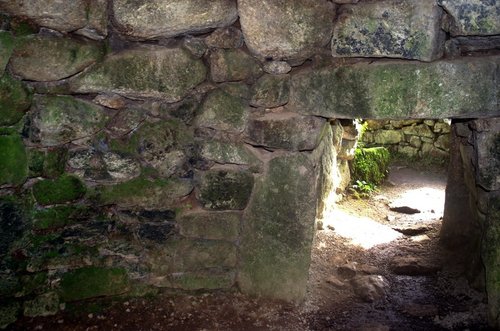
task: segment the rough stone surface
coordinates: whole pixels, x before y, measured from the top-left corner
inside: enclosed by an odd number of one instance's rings
[[[20,136],[16,135],[0,135],[0,185],[18,185],[23,184],[27,177],[28,173],[28,163],[26,149]]]
[[[222,131],[237,132],[241,132],[244,130],[249,113],[248,107],[242,99],[233,96],[220,89],[217,89],[210,93],[203,102],[200,113],[196,119],[197,126],[201,127],[210,128]]]
[[[373,135],[374,142],[377,144],[398,144],[405,139],[404,138],[402,131],[392,130],[381,130],[376,132]]]
[[[34,103],[34,112],[32,120],[32,140],[39,142],[45,146],[55,146],[91,136],[103,128],[108,118],[101,107],[89,102],[68,96],[36,96]]]
[[[48,292],[50,293],[43,294],[39,296],[32,300],[26,301],[24,304],[24,315],[30,317],[44,316],[48,316],[55,315],[59,310],[59,296],[54,292]]]
[[[441,266],[432,264],[428,261],[423,260],[416,257],[408,256],[400,256],[394,258],[391,264],[391,268],[394,273],[401,275],[419,276],[436,274],[441,268]]]
[[[33,185],[33,195],[38,203],[42,205],[48,205],[69,202],[81,198],[86,192],[86,188],[82,182],[76,177],[68,175],[64,175],[54,180],[42,180]]]
[[[428,64],[418,63],[393,63],[361,64],[339,68],[328,67],[323,69],[307,71],[292,77],[289,107],[303,113],[333,118],[375,118],[379,119],[416,118],[428,118],[473,117],[477,114],[498,114],[498,78],[495,74],[499,57],[451,61],[441,61]]]
[[[86,15],[86,1],[82,0],[74,1],[66,4],[56,0],[0,0],[0,9],[4,10],[16,16],[26,16],[33,20],[40,25],[64,32],[74,31],[85,26],[87,22]]]
[[[193,189],[193,185],[191,181],[182,179],[160,180],[150,180],[140,177],[126,182],[111,186],[105,186],[98,189],[98,203],[105,205],[110,205],[114,204],[123,209],[138,208],[149,209],[162,209],[175,206],[179,199],[188,195]]]
[[[31,99],[32,95],[30,90],[21,82],[14,79],[9,74],[4,74],[0,79],[0,126],[13,125],[20,121],[31,104]]]
[[[27,221],[21,206],[14,202],[7,199],[0,199],[0,250],[3,252],[9,252],[12,244],[16,242],[22,236],[25,229],[28,225],[28,221]]]
[[[218,240],[235,241],[239,238],[241,218],[241,213],[237,212],[222,212],[216,213],[196,212],[184,215],[179,218],[178,222],[180,229],[180,234],[186,237],[211,240]]]
[[[490,198],[488,202],[488,209],[487,227],[484,240],[482,244],[482,255],[486,271],[486,289],[488,297],[488,307],[489,323],[492,328],[500,328],[500,284],[499,280],[500,276],[500,269],[498,263],[500,256],[500,248],[498,245],[500,238],[500,227],[497,220],[500,219],[500,197],[498,192]]]
[[[367,2],[355,5],[348,5],[343,7],[337,23],[335,25],[332,46],[333,55],[339,57],[388,57],[412,59],[431,61],[441,57],[443,52],[444,36],[440,28],[440,19],[442,11],[435,1],[428,0],[418,1],[383,0],[385,1]]]
[[[61,280],[61,290],[60,295],[63,302],[68,302],[97,297],[116,295],[125,293],[130,289],[129,280],[125,270],[117,268],[84,267],[64,274]]]
[[[164,99],[169,102],[180,101],[197,85],[206,79],[206,68],[200,60],[194,58],[186,51],[181,48],[167,48],[156,46],[144,46],[110,55],[101,63],[90,70],[75,78],[71,83],[72,92],[83,93],[93,93],[100,92],[115,93],[126,96],[140,98],[151,97]]]
[[[10,68],[13,73],[25,79],[35,81],[51,81],[63,79],[76,74],[97,61],[103,56],[103,48],[96,44],[88,42],[78,41],[74,39],[51,36],[34,35],[21,38],[16,41],[16,47],[13,53],[10,63]]]
[[[212,141],[204,144],[201,148],[200,154],[203,159],[221,164],[228,164],[245,165],[253,167],[260,167],[262,162],[242,143],[237,143],[216,141]]]
[[[230,25],[237,19],[238,15],[235,0],[217,0],[211,1],[189,0],[180,1],[178,0],[170,0],[166,1],[158,0],[149,1],[143,0],[136,1],[120,0],[114,0],[112,5],[114,17],[115,26],[124,34],[137,39],[146,39],[165,38],[187,33],[202,32],[211,28],[222,27]]]
[[[403,133],[407,135],[412,135],[422,137],[434,138],[434,134],[432,130],[428,126],[424,124],[422,124],[418,125],[406,126],[402,128]]]
[[[455,36],[464,35],[470,35],[474,36],[481,35],[493,35],[500,34],[500,13],[499,4],[494,0],[493,1],[489,0],[438,0],[439,3],[451,17],[448,28],[451,34]]]
[[[250,198],[252,192],[254,181],[252,174],[246,171],[216,170],[211,170],[200,175],[200,183],[197,197],[204,208],[212,210],[241,210],[245,208]]]
[[[221,28],[216,30],[209,36],[205,38],[205,43],[208,47],[215,48],[238,48],[242,47],[244,42],[243,37],[241,30],[231,26],[232,27]]]
[[[500,190],[500,119],[498,118],[488,120],[481,132],[478,132],[476,136],[477,151],[478,157],[477,170],[477,183],[482,187],[488,191],[496,191]]]
[[[6,66],[9,61],[9,60],[14,48],[14,39],[11,33],[7,31],[1,31],[0,29],[0,78],[3,74]]]
[[[319,1],[311,0],[294,0],[287,2],[286,6],[273,0],[238,0],[238,7],[242,29],[247,46],[252,52],[262,58],[283,59],[306,58],[313,54],[315,50],[327,44],[331,37],[332,25],[332,17],[334,17],[334,6],[329,2],[323,0]]]
[[[20,306],[18,302],[11,302],[13,303],[4,304],[0,305],[0,329],[4,329],[9,325],[17,320],[17,318],[20,308]]]
[[[250,105],[257,107],[264,107],[271,108],[281,106],[288,102],[289,94],[289,85],[290,77],[287,75],[264,75],[253,85],[253,95],[250,101]]]
[[[244,216],[241,249],[241,268],[238,277],[238,284],[243,293],[293,301],[300,301],[304,298],[310,261],[310,250],[312,242],[317,199],[316,174],[313,165],[318,160],[312,160],[307,154],[295,154],[275,158],[270,161],[267,175],[257,181],[253,199]]]
[[[289,73],[291,70],[291,66],[285,61],[268,61],[264,64],[263,69],[264,71],[270,74],[274,74],[277,75]]]
[[[211,52],[209,59],[211,71],[211,77],[214,82],[238,81],[257,78],[262,74],[262,70],[258,62],[249,55],[240,49],[218,49]]]
[[[268,113],[267,115],[250,120],[246,131],[249,142],[253,145],[263,146],[267,148],[278,149],[283,149],[295,151],[313,150],[320,142],[322,131],[326,123],[323,119],[317,117],[307,116],[302,116],[291,113]]]
[[[386,288],[388,288],[388,284],[386,280],[382,276],[376,275],[371,275],[369,276],[358,276],[354,278],[351,282],[353,286],[354,291],[356,295],[366,302],[373,302],[382,299],[385,295]]]

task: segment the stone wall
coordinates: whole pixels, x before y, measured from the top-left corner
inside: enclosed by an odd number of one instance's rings
[[[421,158],[425,156],[441,159],[447,159],[449,155],[450,131],[450,125],[448,120],[421,120],[388,120],[384,121],[370,120],[367,121],[365,130],[360,140],[367,146],[382,146],[386,147],[391,151],[410,158]]]
[[[500,31],[496,1],[430,1],[408,2],[385,0],[376,2],[297,0],[288,2],[244,0],[176,1],[75,0],[67,3],[51,0],[0,0],[0,297],[0,327],[8,324],[20,314],[30,316],[54,314],[62,304],[102,296],[148,294],[161,287],[176,290],[240,289],[244,293],[294,301],[304,299],[315,216],[340,184],[336,164],[345,167],[350,134],[337,119],[485,118],[499,115],[498,35]],[[500,291],[490,287],[492,301]]]
[[[500,118],[496,119],[456,121],[452,124],[452,138],[451,148],[452,156],[446,191],[445,210],[441,238],[443,243],[451,247],[467,259],[468,265],[467,271],[470,279],[478,286],[485,286],[488,295],[490,322],[496,328],[500,327],[500,286],[499,282],[500,272],[500,250],[498,246],[500,237]]]

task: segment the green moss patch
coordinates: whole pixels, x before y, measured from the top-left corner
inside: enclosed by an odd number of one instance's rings
[[[27,179],[27,165],[28,163],[26,151],[21,137],[17,135],[8,135],[4,136],[0,135],[0,185],[6,184],[11,185],[21,185]]]
[[[64,175],[54,180],[44,180],[37,183],[33,186],[33,194],[38,203],[45,205],[62,203],[75,200],[81,198],[86,192],[86,187],[78,178],[70,175]]]
[[[380,184],[385,177],[387,173],[390,157],[389,151],[384,147],[375,147],[373,148],[360,148],[355,151],[355,155],[351,170],[352,174],[351,176],[354,181],[367,182],[365,183],[376,185]]]
[[[14,46],[14,39],[11,33],[7,31],[0,31],[0,76],[3,75],[6,66],[9,60],[13,50]]]
[[[125,270],[121,268],[84,267],[70,272],[62,276],[60,295],[61,299],[66,302],[75,301],[104,296],[111,296],[126,293],[129,289],[129,280]]]
[[[13,125],[20,121],[31,104],[31,91],[21,82],[14,79],[7,74],[0,78],[0,126],[4,126]]]
[[[80,206],[55,206],[57,207],[35,211],[33,218],[33,229],[38,230],[54,229],[59,228],[78,222],[79,220],[83,220],[89,217],[90,213],[88,207]]]

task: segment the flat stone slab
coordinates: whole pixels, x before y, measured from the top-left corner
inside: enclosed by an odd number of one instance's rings
[[[442,10],[434,0],[409,1],[384,0],[386,1],[364,2],[354,5],[344,5],[335,25],[332,43],[332,55],[338,57],[386,57],[412,59],[416,59],[429,62],[442,56],[443,50],[444,35],[440,27],[440,18],[442,14]]]
[[[441,266],[433,264],[426,260],[421,258],[410,256],[400,256],[394,258],[392,262],[390,267],[392,271],[396,274],[400,275],[417,276],[421,276],[432,275],[438,272],[441,268]]]
[[[112,5],[114,17],[114,22],[117,27],[122,33],[134,38],[139,39],[167,38],[186,33],[204,32],[208,29],[227,26],[232,24],[237,19],[238,15],[235,0],[214,0],[210,1],[190,0],[185,0],[181,1],[175,0],[141,0],[137,1],[121,0],[114,0]]]
[[[339,68],[331,67],[307,70],[292,77],[289,103],[287,107],[300,113],[332,118],[396,119],[405,118],[445,118],[498,116],[499,75],[497,70],[500,56],[494,56],[485,58],[425,63],[380,62],[371,64],[363,63]]]

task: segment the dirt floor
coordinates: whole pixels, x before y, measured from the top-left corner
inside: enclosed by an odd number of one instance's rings
[[[443,209],[446,180],[444,171],[429,172],[393,165],[387,182],[369,199],[345,198],[332,213],[326,215],[322,221],[322,230],[317,231],[313,249],[307,300],[300,306],[249,298],[237,293],[215,293],[185,296],[161,295],[151,299],[115,299],[111,308],[104,308],[98,302],[84,308],[94,312],[83,315],[74,307],[55,316],[40,318],[25,318],[8,328],[14,330],[262,330],[354,330],[358,331],[413,330],[486,330],[486,300],[483,294],[470,288],[462,276],[463,266],[450,258],[451,254],[439,246],[439,233]]]

